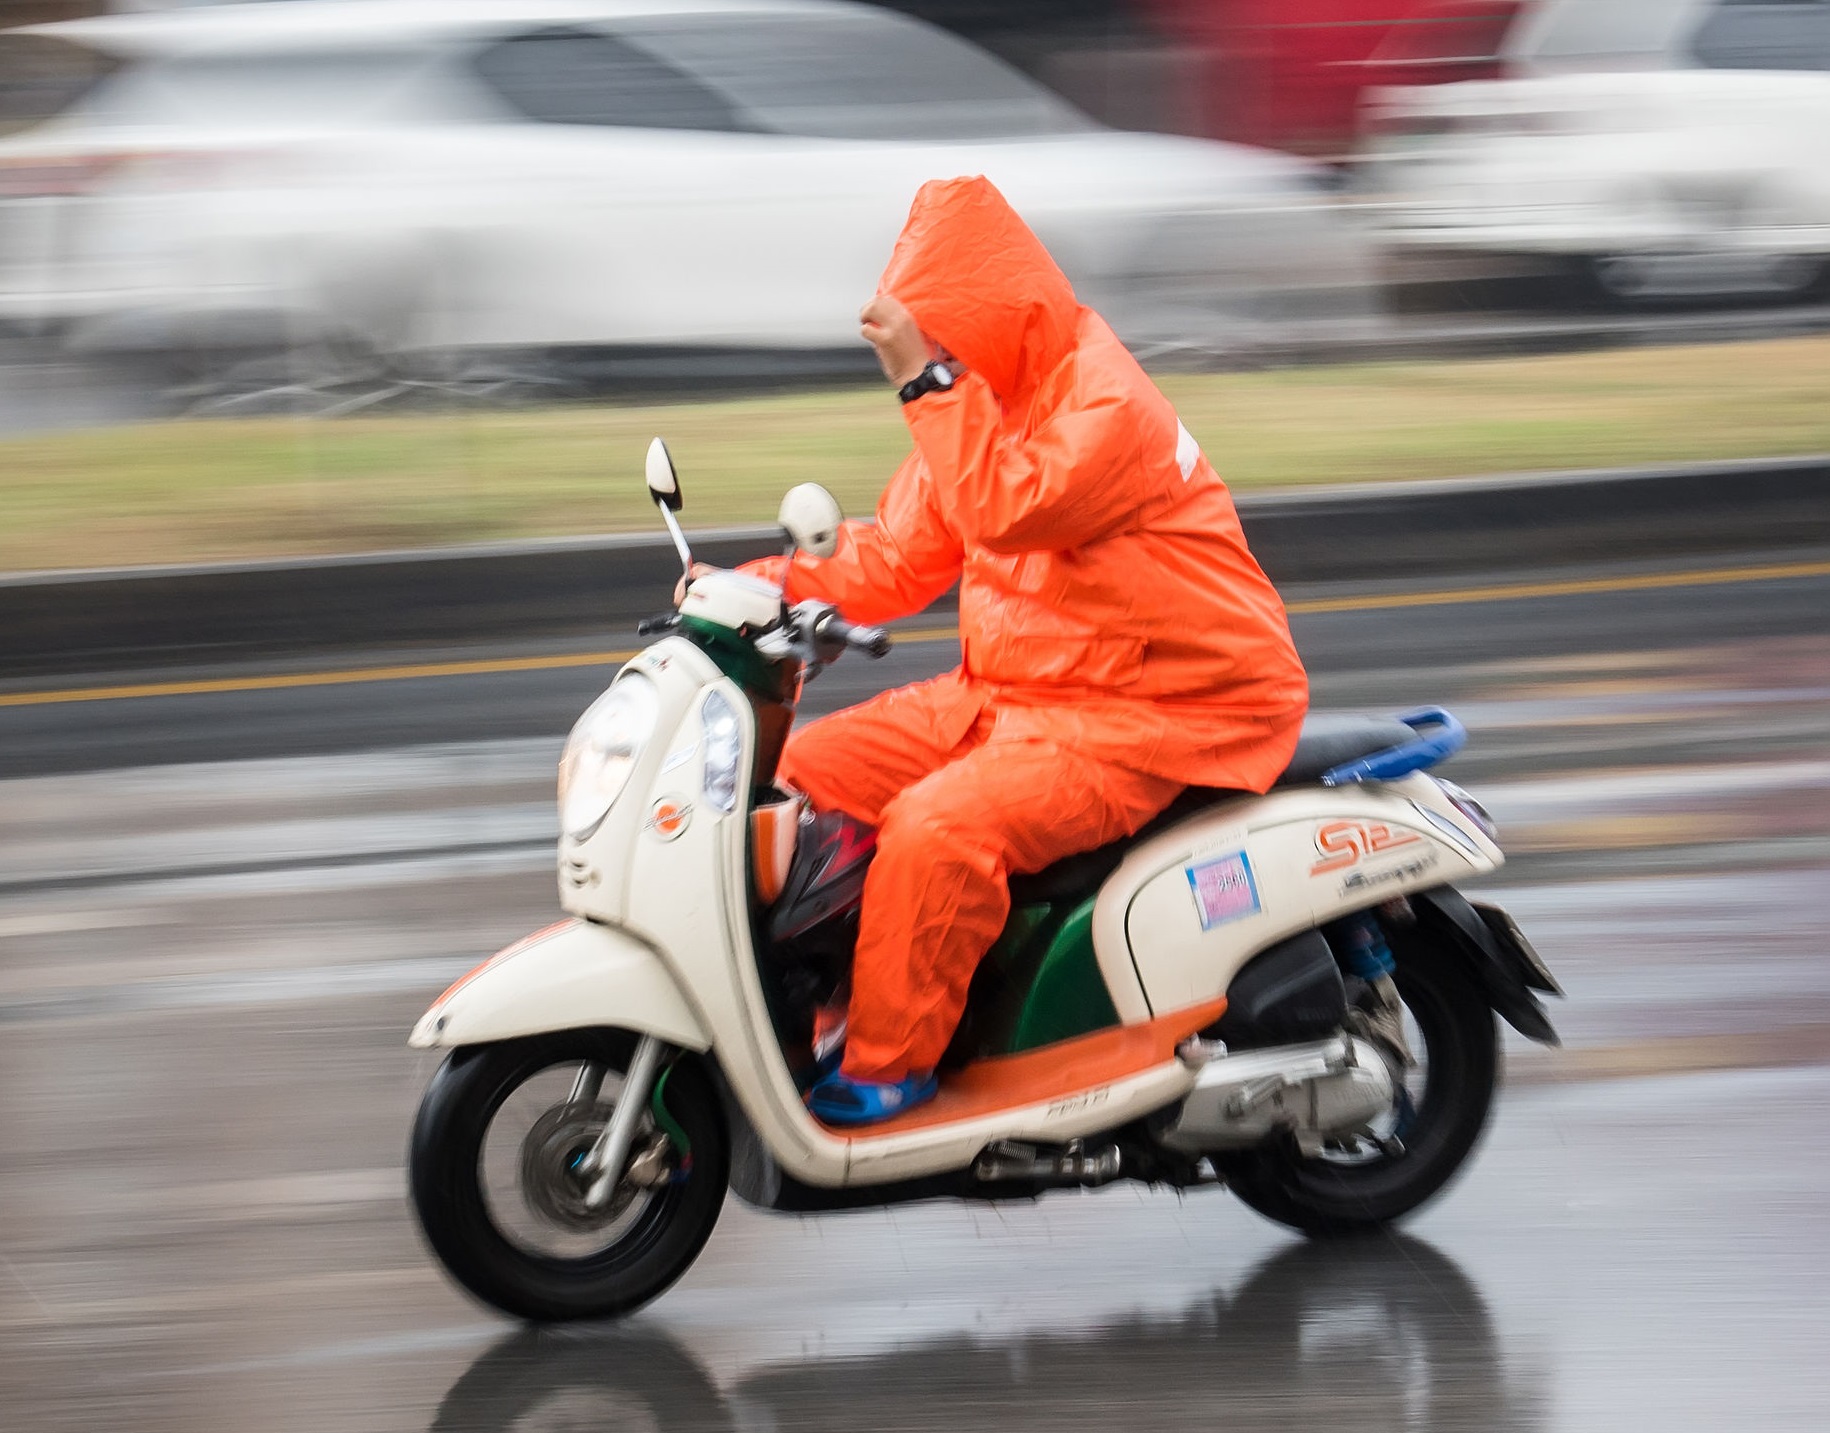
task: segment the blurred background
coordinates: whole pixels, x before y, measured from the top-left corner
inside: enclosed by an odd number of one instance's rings
[[[694,399],[706,520],[760,521],[791,472],[828,481],[856,509],[903,443],[892,414],[840,390],[874,375],[854,326],[918,184],[939,174],[988,173],[1042,235],[1082,293],[1160,375],[1234,486],[1758,456],[1822,448],[1826,348],[1812,337],[1830,327],[1830,9],[1820,0],[1166,0],[674,3],[366,0],[179,6],[0,0],[0,347],[0,570],[220,559],[596,531],[642,520],[627,500],[601,496],[601,454],[653,424],[605,408]],[[718,402],[788,391],[803,399],[737,411]]]
[[[1830,1420],[1830,1218],[1821,1130],[1830,1053],[1830,0],[287,0],[225,7],[0,0],[0,1421],[35,1430],[1198,1428],[1821,1430]],[[649,436],[669,438],[702,551],[767,548],[780,493],[815,478],[863,515],[909,439],[854,324],[921,181],[982,171],[999,184],[1147,366],[1238,494],[1252,541],[1287,599],[1320,709],[1381,711],[1446,702],[1474,734],[1450,773],[1496,812],[1511,859],[1492,884],[1565,984],[1559,1052],[1509,1044],[1510,1080],[1484,1152],[1407,1234],[1346,1249],[1304,1246],[1230,1201],[1114,1189],[998,1211],[938,1205],[796,1223],[732,1207],[689,1278],[623,1330],[523,1336],[459,1297],[417,1242],[400,1156],[427,1069],[404,1034],[445,983],[553,914],[553,768],[562,739],[673,583],[639,474]],[[881,664],[843,663],[809,692],[814,715],[959,660],[945,600]]]
[[[169,398],[305,399],[300,386],[376,401],[406,384],[477,390],[803,375],[860,368],[853,324],[918,182],[938,174],[984,172],[1008,192],[1092,303],[1143,353],[1198,362],[1395,340],[1477,336],[1468,325],[1395,324],[1395,315],[1517,311],[1587,313],[1820,301],[1830,241],[1830,175],[1821,138],[1830,119],[1830,18],[1818,0],[1120,0],[705,5],[376,0],[169,8],[5,0],[0,63],[0,321],[62,353],[140,359]]]

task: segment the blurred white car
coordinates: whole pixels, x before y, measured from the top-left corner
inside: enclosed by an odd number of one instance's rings
[[[104,17],[0,34],[0,116],[37,120],[0,139],[0,318],[70,330],[91,344],[284,343],[341,335],[392,353],[478,348],[769,349],[855,346],[855,310],[870,295],[917,186],[929,178],[984,172],[1003,188],[1094,302],[1135,342],[1225,343],[1239,322],[1364,302],[1359,248],[1306,163],[1226,143],[1105,130],[990,56],[931,26],[867,6],[800,0],[300,0]]]
[[[1805,293],[1821,280],[1830,250],[1830,0],[1549,0],[1521,22],[1508,42],[1509,79],[1374,91],[1362,177],[1383,243],[1410,256],[1471,252],[1575,261],[1617,299],[1657,299],[1706,292]]]

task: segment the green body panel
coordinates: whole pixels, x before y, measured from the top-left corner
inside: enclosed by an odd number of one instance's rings
[[[1119,1021],[1095,957],[1091,936],[1093,901],[1090,895],[1078,901],[1014,906],[1005,927],[975,976],[962,1039],[962,1055],[974,1058],[1016,1053],[1113,1026]]]
[[[773,659],[761,655],[752,640],[725,626],[692,617],[682,617],[678,634],[695,644],[712,659],[723,673],[751,695],[773,702],[792,702],[796,695],[798,664],[791,658]]]
[[[1047,924],[1053,927],[1036,973],[1018,1013],[1008,1050],[1013,1053],[1085,1034],[1117,1024],[1119,1019],[1096,960],[1091,932],[1094,901],[1089,898],[1074,906],[1032,908],[1066,915]]]
[[[1053,933],[1055,907],[1044,905],[1013,906],[1004,928],[985,959],[1015,974],[1023,964],[1025,955],[1035,948],[1045,948],[1046,939]]]

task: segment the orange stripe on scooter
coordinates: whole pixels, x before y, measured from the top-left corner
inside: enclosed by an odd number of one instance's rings
[[[466,973],[444,990],[432,1004],[432,1009],[442,1005],[460,990],[493,966],[544,940],[548,937],[575,924],[574,918],[567,918],[533,932],[498,952]]]
[[[956,1072],[942,1074],[940,1093],[930,1102],[859,1134],[825,1125],[833,1134],[850,1135],[854,1143],[906,1134],[915,1130],[976,1119],[997,1113],[1073,1097],[1151,1070],[1173,1058],[1176,1047],[1187,1037],[1213,1024],[1225,1011],[1227,1002],[1221,998],[1142,1023],[1112,1028],[1016,1054],[977,1061]]]

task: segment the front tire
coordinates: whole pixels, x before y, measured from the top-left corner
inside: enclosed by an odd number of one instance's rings
[[[1401,1123],[1402,1152],[1345,1162],[1301,1157],[1292,1145],[1266,1147],[1227,1159],[1222,1169],[1234,1193],[1255,1211],[1313,1237],[1351,1235],[1384,1225],[1412,1212],[1440,1192],[1467,1161],[1484,1128],[1496,1088],[1499,1064],[1498,1032],[1488,1001],[1462,963],[1417,927],[1388,932],[1398,964],[1394,978],[1424,1058],[1426,1079],[1410,1117]]]
[[[627,1068],[635,1039],[624,1031],[579,1030],[457,1050],[443,1064],[422,1101],[409,1148],[411,1200],[430,1246],[453,1277],[476,1297],[515,1317],[543,1323],[624,1315],[659,1295],[686,1271],[708,1239],[722,1206],[728,1180],[729,1141],[715,1086],[698,1058],[683,1055],[664,1073],[664,1110],[688,1146],[680,1151],[670,1135],[671,1178],[641,1191],[620,1187],[600,1220],[581,1210],[576,1191],[565,1188],[567,1150],[583,1151],[615,1104],[570,1105],[553,1097],[587,1063],[603,1066],[614,1077]],[[498,1132],[498,1118],[512,1100],[531,1109],[549,1106],[517,1142],[513,1129]]]

